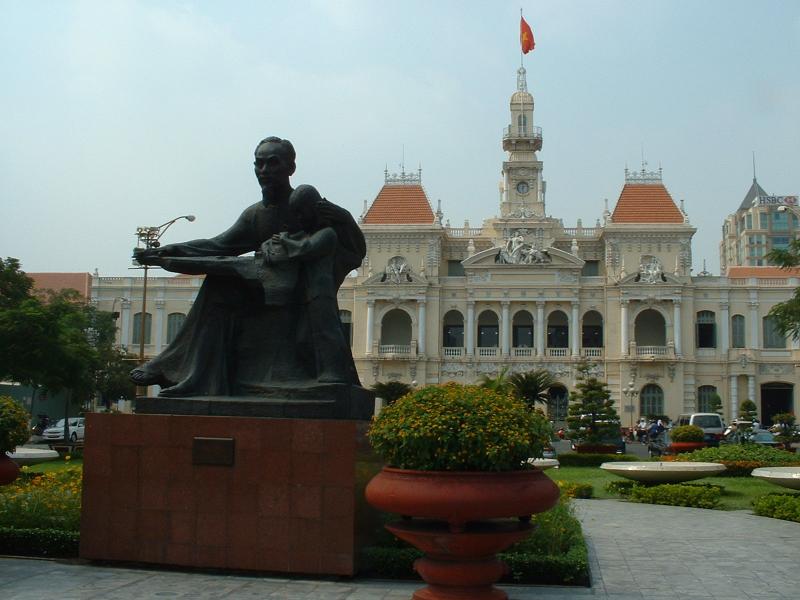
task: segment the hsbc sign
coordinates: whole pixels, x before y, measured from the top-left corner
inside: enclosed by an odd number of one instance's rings
[[[798,196],[758,196],[758,205],[762,206],[775,205],[798,206]]]

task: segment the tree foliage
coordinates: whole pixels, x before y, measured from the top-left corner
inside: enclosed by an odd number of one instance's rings
[[[555,384],[555,380],[550,372],[544,369],[539,369],[523,373],[515,373],[508,378],[509,383],[515,396],[525,402],[532,410],[537,402],[549,406],[550,402],[549,390]]]
[[[76,290],[33,294],[33,281],[20,270],[19,260],[9,258],[0,263],[0,378],[35,387],[43,387],[53,392],[68,391],[75,398],[86,398],[96,390],[101,382],[110,382],[112,369],[119,361],[119,353],[114,347],[115,324],[112,315],[88,305]]]
[[[778,330],[784,335],[790,335],[795,339],[800,339],[800,288],[797,288],[789,300],[774,305],[769,312],[769,316],[773,317]],[[765,255],[769,262],[785,269],[790,269],[800,266],[800,239],[792,239],[786,249],[773,249]]]
[[[614,403],[611,399],[611,393],[604,382],[593,376],[589,375],[587,364],[578,368],[580,374],[568,408],[567,422],[571,439],[584,443],[593,444],[605,443],[620,436],[620,419],[614,407]]]
[[[386,404],[389,405],[412,391],[412,386],[408,384],[395,380],[391,380],[386,382],[376,382],[371,388],[379,398],[383,399]]]

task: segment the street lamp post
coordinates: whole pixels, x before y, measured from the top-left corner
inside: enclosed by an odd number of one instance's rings
[[[630,427],[631,435],[633,432],[633,423],[636,399],[640,393],[637,389],[633,380],[631,380],[626,387],[621,390],[627,401],[626,409],[630,414]]]
[[[137,248],[151,249],[160,247],[160,239],[169,227],[177,221],[181,219],[185,219],[192,223],[195,219],[195,215],[182,215],[164,223],[158,226],[149,226],[137,227],[136,233],[137,239]],[[139,361],[142,365],[145,361],[144,349],[145,343],[146,321],[146,307],[148,274],[149,266],[146,264],[142,265],[144,271],[143,279],[142,302],[142,306],[140,316],[140,330]]]

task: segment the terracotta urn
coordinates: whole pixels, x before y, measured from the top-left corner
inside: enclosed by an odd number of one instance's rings
[[[17,479],[19,475],[19,466],[4,452],[0,452],[0,485],[6,485],[11,483]]]
[[[673,454],[675,454],[691,452],[698,449],[704,448],[708,445],[704,442],[672,442],[668,447],[668,451]]]
[[[507,595],[492,585],[507,572],[507,567],[495,557],[496,553],[527,537],[531,533],[530,515],[548,510],[558,502],[559,488],[538,469],[507,472],[457,472],[408,470],[386,467],[367,486],[365,496],[371,505],[383,511],[403,515],[402,521],[386,525],[391,532],[425,552],[426,556],[416,561],[414,567],[429,586],[414,593],[414,600],[505,600]],[[501,518],[512,518],[505,521],[488,521]]]

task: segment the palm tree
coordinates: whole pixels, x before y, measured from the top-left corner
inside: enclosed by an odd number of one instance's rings
[[[512,387],[510,382],[506,375],[509,367],[504,367],[497,376],[494,378],[486,374],[482,375],[478,384],[481,387],[493,390],[501,394],[506,394],[512,391]]]
[[[550,402],[549,391],[552,386],[556,383],[555,380],[549,371],[541,369],[522,373],[515,373],[508,378],[508,382],[512,389],[514,394],[528,405],[532,410],[537,402],[549,406]]]
[[[377,382],[371,387],[372,391],[388,405],[392,404],[393,402],[411,392],[413,389],[411,385],[395,380],[391,380],[383,383]]]

